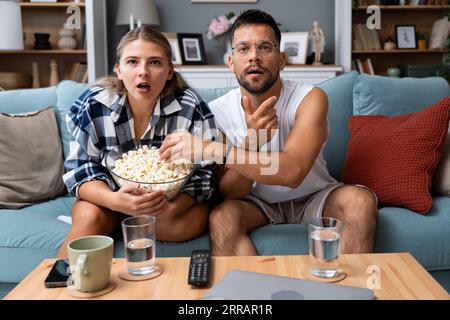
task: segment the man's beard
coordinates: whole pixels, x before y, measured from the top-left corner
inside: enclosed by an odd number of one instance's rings
[[[265,81],[256,87],[252,87],[252,85],[247,81],[242,79],[245,79],[245,77],[238,77],[237,79],[239,84],[249,92],[250,94],[259,95],[266,93],[275,83],[278,79],[279,77],[279,73],[278,71],[275,75],[275,77],[272,73],[268,73],[269,75],[269,79]]]

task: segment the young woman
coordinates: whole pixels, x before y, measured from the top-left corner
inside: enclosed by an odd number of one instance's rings
[[[71,108],[66,117],[68,128],[71,135],[70,153],[65,162],[67,172],[63,177],[70,194],[77,197],[72,211],[72,225],[65,241],[59,250],[58,257],[67,257],[67,243],[77,237],[96,234],[111,235],[126,216],[143,215],[155,215],[158,219],[158,228],[157,239],[163,241],[186,241],[202,234],[207,223],[209,210],[206,200],[211,196],[214,188],[214,177],[210,166],[198,167],[176,198],[168,202],[161,190],[148,193],[143,192],[136,186],[127,186],[119,189],[102,163],[107,151],[118,145],[138,146],[145,145],[160,147],[166,135],[179,130],[185,130],[194,134],[202,134],[205,139],[216,140],[216,128],[212,114],[207,105],[195,92],[188,88],[181,76],[175,71],[171,59],[171,48],[166,38],[158,31],[146,25],[128,32],[118,45],[115,75],[102,79],[81,95]]]

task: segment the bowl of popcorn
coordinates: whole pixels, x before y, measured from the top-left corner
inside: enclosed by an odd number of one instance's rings
[[[167,199],[171,200],[176,197],[179,192],[192,175],[194,167],[191,162],[183,159],[177,160],[170,162],[161,161],[159,149],[155,147],[149,147],[144,145],[137,148],[126,151],[120,147],[116,147],[107,152],[105,159],[106,166],[118,186],[121,187],[132,184],[139,184],[140,188],[148,192],[159,190],[164,190]]]

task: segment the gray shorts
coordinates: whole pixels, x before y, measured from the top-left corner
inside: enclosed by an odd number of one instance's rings
[[[313,194],[305,198],[286,201],[278,203],[268,203],[252,195],[248,195],[245,199],[252,202],[258,206],[261,211],[265,214],[270,224],[306,224],[310,219],[320,217],[322,216],[325,203],[332,191],[345,185],[342,183],[334,183],[336,184],[331,184],[324,189]],[[365,189],[371,192],[378,206],[378,199],[374,192],[367,187],[356,184],[352,186],[356,186]]]

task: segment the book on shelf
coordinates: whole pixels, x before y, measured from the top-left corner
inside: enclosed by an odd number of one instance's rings
[[[433,5],[448,5],[449,3],[449,1],[447,0],[424,0],[420,1],[420,4]]]
[[[367,29],[369,30],[370,38],[371,39],[370,42],[372,46],[373,49],[377,50],[381,50],[382,48],[380,39],[378,33],[376,29]]]
[[[355,66],[356,68],[354,69],[360,73],[363,73],[362,69],[363,70],[361,59],[356,59],[354,60],[355,62]]]
[[[72,66],[72,68],[68,79],[76,82],[85,83],[87,82],[87,64],[84,62],[75,62]]]
[[[87,83],[88,81],[88,69],[86,68],[83,75],[82,80],[81,78],[81,83]]]
[[[401,1],[399,0],[357,0],[357,5],[361,7],[364,7],[372,5],[391,5],[389,6],[401,5]],[[406,1],[406,6],[425,5],[448,5],[450,1],[448,0],[409,0],[411,1]]]
[[[372,60],[371,61],[369,57],[365,62],[365,66],[364,66],[366,69],[368,73],[369,74],[373,76],[375,75],[375,70],[373,69]]]
[[[359,39],[362,45],[362,49],[364,50],[368,50],[369,48],[368,38],[366,36],[365,30],[368,27],[363,24],[358,24],[357,27],[357,37],[359,37]]]
[[[79,45],[79,49],[86,49],[86,24],[82,24],[84,25],[81,28],[80,41]]]
[[[357,24],[352,26],[353,39],[353,43],[352,45],[354,50],[382,50],[381,43],[378,33],[376,29],[371,30],[364,24]]]
[[[357,25],[353,25],[352,28],[352,39],[353,37],[352,45],[352,49],[355,50],[363,50],[364,48],[360,38],[358,34]]]
[[[79,62],[74,62],[76,63],[73,63],[70,74],[69,73],[69,77],[68,80],[72,80],[75,79],[77,71],[79,66]]]
[[[370,58],[364,60],[358,59],[354,59],[356,60],[352,61],[352,69],[357,71],[362,74],[376,75],[375,74],[374,69]]]

